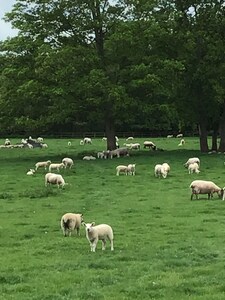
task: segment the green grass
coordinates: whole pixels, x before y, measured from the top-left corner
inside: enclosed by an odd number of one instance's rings
[[[213,200],[207,200],[207,195],[200,195],[200,200],[191,201],[189,185],[195,179],[212,180],[221,187],[225,186],[224,154],[200,154],[197,138],[186,138],[186,143],[182,148],[178,148],[179,139],[156,138],[151,140],[166,151],[155,152],[147,150],[133,151],[130,157],[108,160],[82,161],[81,157],[105,149],[105,143],[98,139],[93,139],[93,145],[79,146],[79,140],[72,140],[72,147],[67,146],[68,139],[46,139],[49,149],[0,149],[0,263],[1,267],[0,278],[0,300],[22,299],[27,300],[55,300],[94,299],[98,300],[127,299],[186,299],[201,300],[224,299],[225,295],[225,212],[225,201],[219,200],[215,195]],[[111,252],[108,242],[105,251],[101,251],[101,243],[99,242],[95,253],[91,253],[89,244],[85,236],[84,227],[81,228],[81,236],[64,237],[60,228],[60,217],[67,212],[83,212],[85,222],[108,223],[114,230],[114,244],[115,252]],[[57,163],[66,156],[74,159],[75,165],[72,170],[62,170],[61,173],[69,185],[62,189],[44,186],[44,170],[40,170],[32,177],[26,175],[27,170],[34,167],[35,162],[49,159]],[[201,161],[201,173],[189,175],[183,165],[189,157],[198,156]],[[154,178],[154,164],[168,162],[172,170],[166,179]],[[136,176],[116,176],[116,165],[136,163]],[[120,145],[124,143],[126,139],[120,139]],[[134,140],[143,143],[143,139]]]

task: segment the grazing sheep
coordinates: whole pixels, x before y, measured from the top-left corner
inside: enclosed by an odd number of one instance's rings
[[[76,229],[78,235],[80,236],[80,227],[83,220],[83,214],[82,214],[67,213],[63,215],[61,219],[61,228],[63,232],[64,236],[71,236],[72,231],[73,231]]]
[[[149,141],[145,141],[143,144],[144,148],[148,148],[154,150],[156,150],[156,146],[153,142]]]
[[[159,179],[162,175],[163,178],[166,178],[168,174],[168,172],[165,166],[165,169],[164,166],[160,164],[156,164],[154,169],[155,177],[159,177]]]
[[[107,137],[103,137],[102,140],[103,141],[107,141]]]
[[[176,138],[183,138],[183,134],[181,133],[179,134],[178,135],[177,133]]]
[[[131,136],[127,138],[126,137],[126,141],[133,140],[135,138]]]
[[[62,163],[64,164],[65,168],[69,167],[71,169],[74,164],[73,160],[70,158],[67,157],[62,159]]]
[[[34,175],[35,171],[34,169],[30,169],[26,174],[27,175]]]
[[[120,165],[116,167],[116,175],[119,176],[120,174],[121,173],[125,173],[123,174],[128,175],[128,167],[124,165]]]
[[[39,167],[44,167],[46,171],[47,169],[47,168],[51,163],[51,162],[49,159],[48,161],[38,162],[35,164],[35,170],[37,171]]]
[[[51,173],[47,173],[45,176],[45,185],[46,187],[50,184],[56,185],[55,184],[59,187],[57,188],[61,187],[59,186],[64,187],[64,185],[66,185],[65,181],[61,175],[59,174]]]
[[[61,163],[51,163],[49,166],[49,171],[50,173],[53,169],[57,169],[58,173],[61,168],[65,168],[65,166],[63,162]]]
[[[11,143],[9,139],[7,138],[6,137],[4,145],[7,146],[11,145]]]
[[[87,161],[92,160],[96,160],[96,157],[90,156],[85,156],[84,155],[83,160],[89,160]]]
[[[41,146],[41,148],[48,148],[48,145],[46,143],[42,143]]]
[[[130,164],[127,166],[127,170],[129,175],[133,175],[134,177],[136,169],[136,164]]]
[[[196,163],[193,163],[189,164],[188,169],[189,174],[196,173],[198,173],[196,174],[200,173],[199,166],[199,164],[195,162]]]
[[[111,160],[114,156],[117,156],[117,158],[120,158],[120,156],[129,156],[129,153],[127,148],[125,146],[124,148],[120,148],[110,151],[110,156]]]
[[[38,137],[37,140],[38,141],[36,142],[43,143],[43,138],[42,137]]]
[[[185,164],[184,165],[187,169],[189,165],[189,164],[196,163],[199,165],[200,168],[200,159],[196,157],[192,157],[194,158],[189,158]]]
[[[167,138],[173,138],[173,135],[167,135]]]
[[[130,147],[131,151],[133,149],[137,150],[135,149],[140,150],[141,146],[139,143],[134,143],[133,145],[131,142]]]
[[[84,144],[92,144],[92,139],[87,137],[86,136],[83,140]]]
[[[223,195],[223,189],[222,189],[214,183],[212,181],[196,180],[190,184],[190,188],[192,189],[191,200],[193,199],[193,195],[195,195],[197,200],[199,194],[208,194],[208,199],[212,198],[213,197],[213,193],[217,193],[219,197]]]
[[[102,250],[105,250],[106,242],[107,238],[110,241],[111,249],[112,252],[114,250],[113,245],[113,232],[112,227],[106,224],[102,224],[98,225],[95,226],[95,222],[89,223],[83,223],[85,222],[81,223],[85,226],[86,236],[88,241],[89,241],[91,249],[91,252],[95,252],[96,247],[99,239],[100,240],[102,241]]]
[[[181,139],[180,144],[179,142],[178,146],[183,146],[185,144],[185,140],[183,139]]]

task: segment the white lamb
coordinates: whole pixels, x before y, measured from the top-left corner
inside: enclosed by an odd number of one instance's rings
[[[120,174],[121,173],[125,173],[123,174],[128,175],[128,167],[124,165],[120,165],[116,167],[116,175],[119,176]]]
[[[30,176],[34,175],[35,171],[34,169],[30,169],[26,174],[28,175],[32,175]]]
[[[197,163],[199,166],[200,168],[200,159],[196,157],[192,157],[194,158],[189,158],[185,164],[184,165],[187,169],[189,165],[193,163]]]
[[[181,133],[179,134],[178,135],[177,133],[176,138],[183,138],[183,134]]]
[[[162,166],[164,165],[158,164],[156,166],[155,164],[154,172],[156,177],[160,177],[163,176],[161,177],[166,178],[168,174],[167,170],[165,170],[167,169]]]
[[[113,251],[114,250],[113,245],[113,232],[112,227],[106,224],[102,224],[98,225],[95,226],[95,222],[89,223],[83,223],[85,222],[81,223],[85,226],[86,236],[88,241],[89,241],[91,249],[91,252],[95,252],[96,247],[99,239],[100,240],[102,241],[102,250],[105,250],[106,246],[106,240],[108,239],[110,242],[111,247],[111,251]]]
[[[64,164],[65,168],[69,167],[71,169],[74,164],[73,160],[71,158],[65,157],[67,158],[62,159],[62,163]]]
[[[208,194],[208,199],[212,198],[214,193],[217,193],[219,197],[223,195],[223,189],[222,189],[213,182],[212,181],[196,180],[190,184],[190,188],[192,189],[191,200],[193,199],[193,195],[195,195],[197,200],[199,194]]]
[[[35,164],[35,167],[36,171],[37,171],[39,167],[44,167],[46,171],[47,169],[47,168],[51,163],[51,162],[49,159],[48,161],[38,162]]]
[[[181,139],[180,144],[179,142],[178,146],[183,146],[185,144],[185,140],[183,139]]]
[[[167,163],[163,163],[162,166],[164,169],[166,173],[167,171],[167,175],[170,171],[170,169],[171,169],[169,164]]]
[[[61,168],[65,168],[65,166],[63,162],[61,163],[51,163],[49,166],[49,172],[50,172],[54,169],[56,169],[59,173],[59,171]]]
[[[103,137],[102,140],[103,141],[107,141],[107,137]]]
[[[89,160],[87,161],[92,160],[96,160],[96,157],[90,156],[85,156],[84,155],[83,160]]]
[[[196,174],[200,173],[199,166],[199,164],[195,162],[196,163],[192,163],[188,165],[188,170],[189,174],[196,173],[198,173]]]
[[[134,149],[140,150],[141,145],[138,143],[134,143],[132,144],[131,142],[130,147],[131,150]]]
[[[63,187],[66,185],[65,181],[61,175],[59,174],[51,173],[47,173],[45,176],[45,184],[46,188],[49,184],[57,185],[59,189],[60,186]]]
[[[136,164],[129,164],[127,167],[128,174],[131,175],[135,176],[136,166]]]
[[[38,141],[36,142],[43,143],[43,138],[42,137],[38,137],[37,140]]]
[[[126,141],[133,140],[135,138],[131,136],[127,138],[126,137]]]
[[[80,236],[80,230],[81,224],[83,220],[83,214],[81,214],[67,213],[63,215],[61,219],[61,228],[63,232],[64,236],[71,236],[72,231],[73,231],[76,229],[78,235]]]
[[[174,136],[172,135],[167,135],[167,138],[172,138]]]
[[[72,145],[71,141],[68,141],[68,146],[70,147]]]
[[[103,159],[105,155],[104,156],[104,152],[98,152],[97,154],[97,158]]]
[[[84,141],[82,140],[80,140],[80,145],[84,145]]]
[[[84,144],[92,144],[92,139],[87,137],[86,136],[83,140]]]

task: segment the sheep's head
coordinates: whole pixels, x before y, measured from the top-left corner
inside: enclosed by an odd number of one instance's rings
[[[95,225],[95,222],[90,223],[86,223],[82,222],[82,226],[83,224],[85,226],[85,230],[88,232],[91,232],[92,231],[92,227]]]

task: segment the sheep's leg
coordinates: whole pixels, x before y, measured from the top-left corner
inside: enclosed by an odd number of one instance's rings
[[[111,247],[111,251],[115,250],[114,249],[113,244],[113,240],[110,240]]]
[[[106,240],[102,240],[102,250],[105,250],[106,246]]]
[[[98,240],[95,240],[92,244],[92,252],[96,252],[95,251],[97,244]]]
[[[80,236],[80,228],[77,228],[77,235]]]

